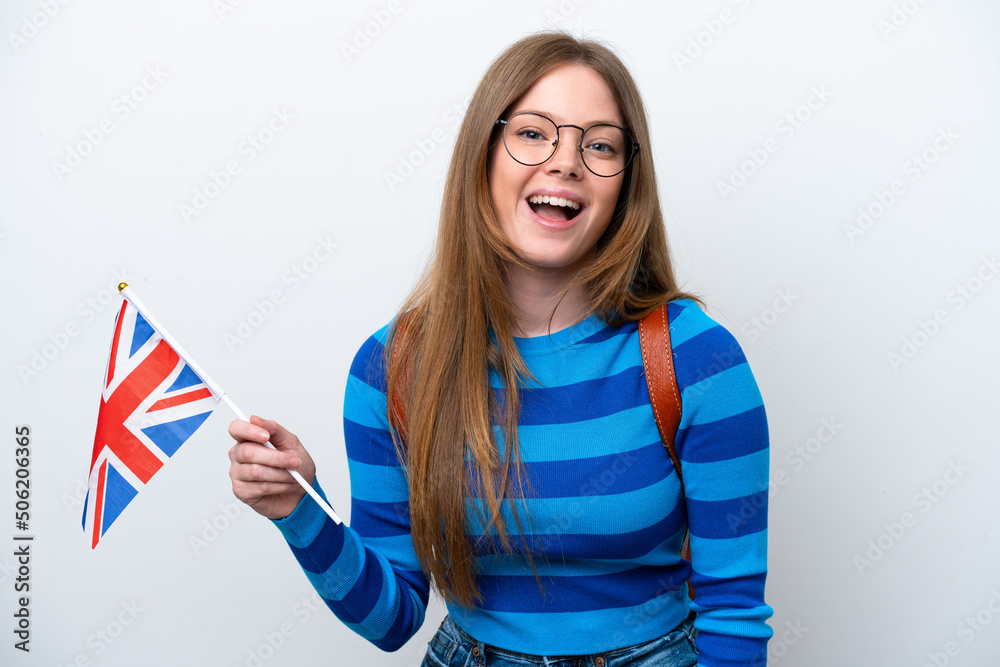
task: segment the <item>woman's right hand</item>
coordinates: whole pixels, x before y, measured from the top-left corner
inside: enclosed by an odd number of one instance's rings
[[[270,519],[280,519],[290,515],[305,494],[305,490],[292,478],[287,469],[298,471],[308,484],[312,484],[315,477],[315,464],[297,437],[273,420],[265,420],[252,415],[250,421],[234,420],[229,427],[229,433],[237,443],[228,451],[231,462],[230,474],[234,495],[258,513]],[[275,449],[265,446],[269,439]]]

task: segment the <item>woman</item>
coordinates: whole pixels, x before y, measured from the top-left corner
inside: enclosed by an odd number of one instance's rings
[[[345,624],[386,651],[397,650],[420,628],[432,581],[450,610],[429,645],[425,665],[579,664],[596,665],[765,665],[771,608],[764,603],[768,466],[767,424],[758,389],[737,341],[678,289],[672,274],[657,193],[645,113],[636,85],[618,58],[602,45],[557,32],[523,38],[498,57],[484,75],[461,126],[445,187],[436,253],[425,276],[393,322],[374,334],[355,355],[343,410],[352,488],[351,527],[333,524],[283,470],[296,469],[318,489],[313,461],[296,437],[273,421],[232,422],[231,476],[235,495],[277,524],[316,589]],[[660,440],[643,373],[636,322],[666,301],[683,410],[676,441],[686,494]],[[692,562],[678,555],[689,525]],[[688,598],[689,575],[698,599]]]

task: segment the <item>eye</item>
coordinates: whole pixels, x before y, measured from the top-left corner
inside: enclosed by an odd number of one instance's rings
[[[545,137],[541,131],[533,128],[520,128],[516,134],[518,137],[527,141],[544,141]]]
[[[617,152],[615,147],[609,143],[601,141],[589,143],[586,148],[588,151],[608,155],[612,155]]]

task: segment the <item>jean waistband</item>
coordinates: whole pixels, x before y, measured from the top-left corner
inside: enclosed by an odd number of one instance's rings
[[[487,652],[515,658],[525,661],[553,667],[564,667],[570,665],[577,665],[582,655],[566,655],[546,656],[524,653],[487,644],[474,638],[457,625],[450,615],[446,615],[442,623],[452,630],[457,637],[478,648],[481,655]],[[599,652],[592,655],[611,656],[620,652],[632,650],[636,646],[627,646]],[[692,624],[696,614],[693,609],[688,616],[675,628],[671,632],[684,628],[686,624]],[[691,634],[688,630],[684,630],[687,634]]]

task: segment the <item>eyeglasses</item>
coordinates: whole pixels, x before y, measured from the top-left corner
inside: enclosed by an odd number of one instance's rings
[[[506,120],[498,119],[495,124],[504,126],[503,139],[507,152],[518,163],[528,166],[536,166],[545,162],[554,155],[560,140],[559,128],[570,127],[581,131],[581,139],[578,148],[584,164],[589,171],[600,177],[612,177],[624,171],[640,148],[628,131],[616,125],[600,123],[585,129],[573,124],[558,125],[548,117],[532,112],[518,112]]]

